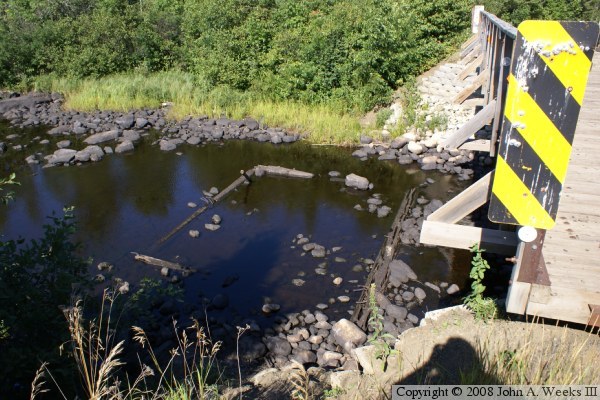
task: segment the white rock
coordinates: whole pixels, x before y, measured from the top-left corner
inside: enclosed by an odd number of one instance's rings
[[[433,155],[431,156],[427,156],[423,157],[421,161],[422,161],[423,164],[434,164],[437,162],[438,158],[437,156]]]
[[[368,335],[352,322],[346,319],[341,319],[332,326],[332,330],[331,332],[336,343],[345,349],[349,353],[355,348],[366,342]]]
[[[413,141],[410,141],[407,146],[408,149],[411,153],[416,154],[421,154],[424,150],[422,145]]]
[[[128,140],[124,140],[124,141],[118,144],[115,149],[115,153],[122,153],[134,150],[134,146],[132,141]]]
[[[453,284],[449,286],[446,291],[450,295],[454,294],[460,291],[460,289],[457,284]]]
[[[417,139],[417,137],[415,133],[411,132],[407,132],[402,135],[402,137],[406,139],[410,142],[411,141],[416,141]]]
[[[368,179],[355,174],[350,174],[346,176],[345,181],[345,185],[351,187],[362,190],[367,190],[369,187],[369,183]]]

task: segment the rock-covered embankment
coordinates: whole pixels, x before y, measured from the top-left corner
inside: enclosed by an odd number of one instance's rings
[[[155,143],[164,151],[171,151],[184,144],[195,146],[207,142],[234,139],[243,139],[276,144],[294,142],[300,139],[300,135],[279,129],[262,126],[255,120],[249,118],[239,121],[226,118],[187,117],[179,121],[172,121],[167,118],[168,107],[152,110],[139,110],[127,113],[109,111],[83,112],[62,110],[63,99],[61,95],[32,94],[0,100],[0,116],[16,127],[29,127],[43,125],[53,126],[48,135],[66,139],[58,141],[56,148],[26,156],[27,163],[39,163],[45,161],[48,166],[99,161],[108,154],[132,151],[143,137],[148,136],[149,129],[154,129],[160,132],[160,137]],[[43,145],[49,145],[50,141],[46,138],[39,137],[34,140]],[[9,144],[4,144],[5,150],[10,150]],[[17,150],[26,150],[21,146]]]

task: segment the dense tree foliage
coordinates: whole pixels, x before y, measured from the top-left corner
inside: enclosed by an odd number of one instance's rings
[[[600,0],[485,0],[481,3],[485,5],[487,10],[495,14],[516,26],[524,20],[529,19],[560,20],[583,20],[598,21],[600,18]]]
[[[175,69],[193,73],[197,84],[210,88],[222,85],[225,92],[248,91],[271,100],[297,100],[311,104],[328,103],[340,109],[364,111],[379,103],[385,102],[399,82],[422,71],[446,55],[470,24],[470,7],[480,1],[468,0],[100,0],[0,0],[0,87],[26,83],[33,77],[42,74],[70,77],[98,77],[125,71],[148,72]],[[486,0],[485,4],[489,10],[516,24],[525,18],[578,19],[584,16],[592,17],[598,13],[597,0]]]
[[[220,85],[239,90],[248,90],[272,100],[290,99],[313,103],[329,102],[343,108],[365,110],[386,99],[399,80],[419,72],[445,55],[469,24],[471,0],[410,1],[406,0],[141,0],[102,0],[95,2],[80,0],[4,0],[0,4],[0,86],[15,85],[35,75],[50,73],[69,77],[102,76],[113,73],[134,70],[142,72],[176,69],[193,72],[198,83],[210,87]]]

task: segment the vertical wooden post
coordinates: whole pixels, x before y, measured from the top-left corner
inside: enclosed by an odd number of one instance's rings
[[[499,60],[499,66],[497,78],[497,90],[495,95],[496,101],[496,109],[493,122],[490,140],[490,157],[495,157],[496,153],[496,142],[498,138],[498,133],[501,128],[502,120],[503,119],[502,112],[505,102],[505,82],[508,74],[507,73],[509,69],[509,65],[505,65],[504,60],[506,56],[512,54],[512,40],[508,39],[506,34],[503,34],[501,49],[501,54]],[[510,48],[506,47],[510,42]]]

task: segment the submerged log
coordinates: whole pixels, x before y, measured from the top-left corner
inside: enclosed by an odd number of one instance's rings
[[[373,266],[368,276],[360,298],[356,306],[351,320],[363,329],[366,329],[367,324],[370,313],[369,304],[369,288],[373,282],[380,291],[387,286],[389,275],[389,267],[390,263],[394,258],[398,250],[398,246],[401,236],[401,225],[408,215],[414,201],[416,189],[412,188],[405,196],[399,208],[393,223],[380,250]]]
[[[196,270],[180,265],[181,264],[171,262],[153,257],[145,255],[140,254],[135,252],[133,252],[135,260],[143,262],[150,265],[157,266],[163,268],[165,267],[171,270],[183,272],[187,272],[189,273],[196,272]]]
[[[211,199],[211,204],[202,207],[197,210],[193,213],[185,220],[157,242],[157,246],[158,245],[162,244],[188,224],[205,211],[213,204],[218,202],[225,197],[239,186],[245,182],[250,182],[249,178],[254,174],[254,168],[247,171],[241,171],[242,175],[233,182],[219,193]]]
[[[254,168],[256,176],[259,177],[265,174],[273,176],[280,176],[294,178],[308,179],[313,178],[314,174],[308,172],[291,169],[279,166],[269,166],[259,165]]]
[[[280,176],[294,178],[309,179],[315,176],[311,173],[278,166],[268,166],[259,165],[247,171],[240,171],[242,175],[238,178],[214,197],[210,199],[210,203],[200,208],[193,213],[185,220],[157,242],[155,246],[162,244],[214,204],[218,202],[243,183],[247,182],[251,182],[250,177],[254,175],[258,177],[263,175]]]

